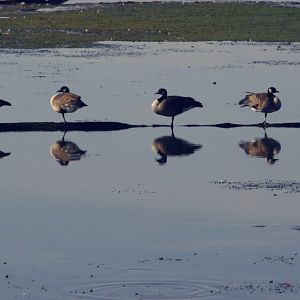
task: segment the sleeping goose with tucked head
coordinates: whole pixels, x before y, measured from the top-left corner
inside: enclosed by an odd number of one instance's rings
[[[267,158],[267,162],[272,165],[273,164],[279,159],[275,158],[275,157],[281,150],[281,144],[276,140],[272,138],[268,138],[268,137],[265,131],[265,135],[264,138],[257,138],[254,140],[248,142],[246,141],[240,141],[239,145],[245,152],[248,156],[263,158]]]
[[[273,94],[280,92],[276,89],[277,88],[272,87],[268,88],[267,93],[255,93],[249,92],[244,99],[243,99],[238,103],[243,107],[248,106],[253,110],[259,112],[261,112],[265,114],[265,119],[263,124],[265,125],[267,124],[266,122],[267,114],[270,113],[277,111],[281,108],[281,103],[278,97]]]
[[[53,157],[58,161],[61,166],[66,166],[72,161],[78,161],[82,158],[80,157],[86,153],[86,151],[85,150],[81,150],[78,146],[78,145],[71,141],[66,141],[63,139],[60,141],[58,141],[51,145],[50,152]]]
[[[161,88],[154,94],[162,95],[159,98],[154,100],[151,107],[152,107],[153,112],[159,115],[167,116],[168,117],[172,117],[171,127],[173,127],[174,119],[175,116],[196,107],[203,107],[203,105],[198,101],[197,101],[190,97],[176,96],[168,96],[167,91],[167,90],[163,88]]]
[[[78,109],[88,105],[82,101],[80,96],[73,93],[70,93],[69,88],[65,86],[62,86],[57,92],[57,94],[53,95],[50,100],[51,108],[52,106],[53,110],[57,112],[62,114],[65,123],[67,123],[64,114],[67,113],[72,113],[76,111]]]

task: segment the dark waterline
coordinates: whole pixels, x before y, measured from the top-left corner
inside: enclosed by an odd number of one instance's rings
[[[41,131],[43,132],[66,131],[108,131],[123,130],[133,128],[139,128],[170,127],[170,125],[152,124],[153,125],[139,124],[131,124],[119,122],[72,122],[68,123],[58,122],[23,122],[19,123],[4,123],[0,124],[0,132],[37,132]],[[300,128],[300,122],[293,122],[289,123],[276,123],[264,125],[263,123],[247,124],[224,123],[214,124],[192,124],[178,125],[184,127],[212,127],[228,129],[233,128],[248,127],[269,128],[267,127],[282,128]]]

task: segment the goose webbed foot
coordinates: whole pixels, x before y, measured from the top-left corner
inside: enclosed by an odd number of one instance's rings
[[[265,122],[267,121],[265,119],[261,124],[261,125],[264,130],[269,127],[269,123]]]

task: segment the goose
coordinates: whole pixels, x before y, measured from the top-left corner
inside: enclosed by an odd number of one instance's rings
[[[152,151],[160,156],[161,157],[155,160],[161,165],[164,165],[167,161],[167,157],[170,156],[187,156],[192,154],[202,148],[202,145],[198,144],[194,144],[180,138],[176,138],[173,133],[171,136],[165,136],[159,137],[154,140],[151,145]]]
[[[274,158],[274,156],[278,154],[281,150],[281,144],[276,140],[272,138],[268,138],[266,132],[264,138],[257,138],[254,140],[250,142],[245,141],[241,141],[239,144],[240,148],[244,150],[247,155],[254,157],[263,158],[267,158],[267,162],[272,165],[279,159]]]
[[[70,92],[69,88],[66,86],[62,86],[57,92],[57,94],[53,95],[50,100],[51,107],[52,107],[54,111],[62,114],[65,123],[67,123],[64,114],[67,113],[72,113],[76,111],[78,109],[88,105],[82,101],[80,96]]]
[[[5,106],[12,106],[10,105],[12,104],[7,101],[0,99],[0,107]]]
[[[68,165],[70,161],[77,161],[81,159],[81,156],[85,154],[86,152],[85,150],[81,150],[78,146],[78,145],[71,141],[66,141],[64,140],[65,134],[65,132],[61,141],[57,141],[51,145],[50,152],[50,153],[58,162],[61,166],[66,166]]]
[[[268,112],[269,113],[271,113],[277,111],[281,108],[281,104],[280,100],[277,96],[273,95],[280,92],[276,89],[277,88],[272,87],[268,88],[267,93],[259,93],[247,92],[248,94],[245,98],[238,102],[240,106],[243,107],[249,106],[252,110],[259,112],[261,112],[265,114],[265,118],[263,124],[265,125],[267,124],[266,120]]]
[[[198,101],[197,101],[190,97],[176,96],[168,96],[167,91],[166,89],[162,88],[161,88],[154,94],[162,95],[159,98],[154,100],[151,107],[154,113],[165,116],[170,117],[172,117],[171,126],[173,129],[174,117],[177,115],[196,107],[203,107],[203,105]]]

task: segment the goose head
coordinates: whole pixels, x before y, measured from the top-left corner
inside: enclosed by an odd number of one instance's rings
[[[163,88],[160,88],[155,94],[161,95],[162,96],[158,99],[156,100],[162,100],[167,98],[167,90]]]
[[[272,87],[268,88],[268,89],[267,93],[270,94],[279,93],[279,92],[275,87]]]
[[[68,87],[67,86],[63,86],[56,92],[69,93],[70,92]]]

